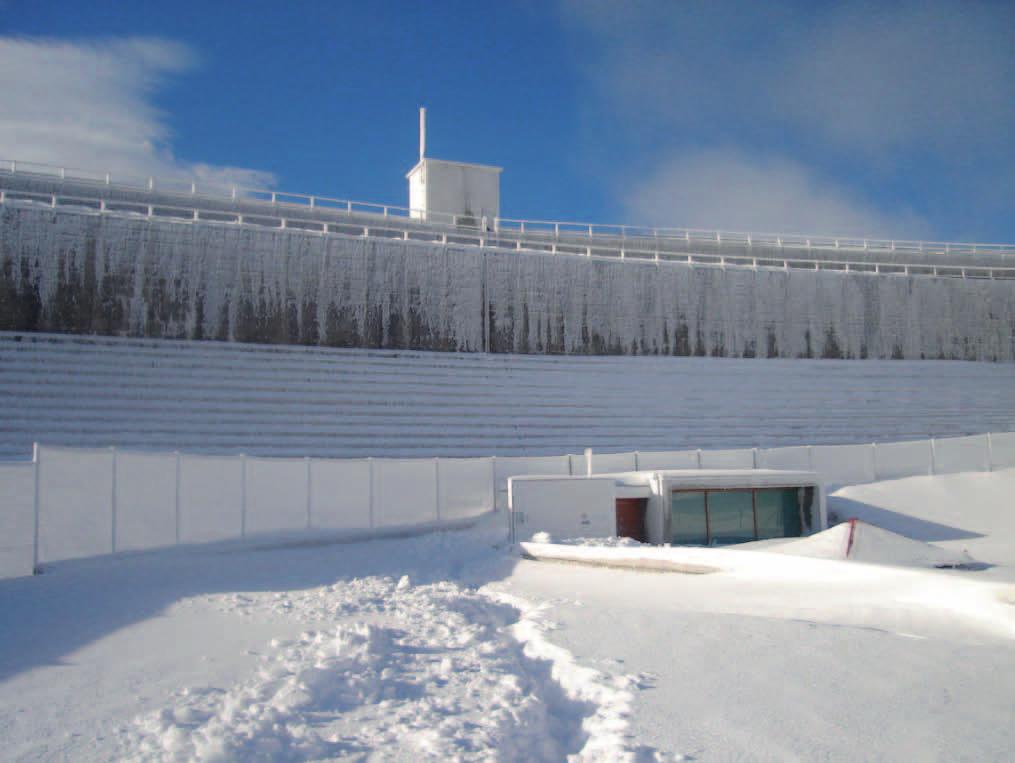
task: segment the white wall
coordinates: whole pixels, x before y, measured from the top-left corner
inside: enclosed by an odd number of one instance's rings
[[[433,212],[455,215],[469,215],[475,218],[477,225],[485,215],[492,227],[495,216],[499,217],[499,168],[425,158],[410,171],[408,177],[411,209],[423,212],[412,216],[441,222],[427,214]]]
[[[0,464],[0,578],[30,574],[32,569],[34,534],[34,496],[35,474],[34,463],[20,463]]]
[[[280,531],[366,531],[385,528],[459,522],[508,504],[507,479],[521,475],[570,476],[572,467],[584,466],[584,456],[441,459],[279,459],[49,447],[39,447],[39,463],[0,463],[0,576],[31,573],[34,543],[35,473],[38,468],[38,542],[40,563],[135,549],[224,540]],[[814,469],[830,487],[926,474],[1015,468],[1015,432],[881,444],[700,451],[703,468],[749,468],[756,457],[760,468]],[[575,526],[560,509],[564,479],[514,480],[522,491],[537,491],[537,506],[546,506],[546,517],[524,525],[525,534],[542,530],[567,536],[615,534],[614,478],[568,480],[567,504],[573,505],[573,484],[580,483],[589,524]],[[628,470],[636,459],[641,470],[697,467],[698,451],[593,454],[593,468]],[[657,509],[650,504],[648,531],[654,540]]]
[[[524,511],[511,511],[515,541],[529,541],[536,532],[545,532],[556,538],[601,537],[616,535],[615,482],[614,478],[562,478],[545,477],[536,479],[516,478],[509,480],[511,505],[525,506]]]

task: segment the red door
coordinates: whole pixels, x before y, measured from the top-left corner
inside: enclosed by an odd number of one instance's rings
[[[617,536],[622,537],[628,537],[640,542],[646,542],[645,518],[647,499],[643,498],[617,498],[616,503],[616,514]]]

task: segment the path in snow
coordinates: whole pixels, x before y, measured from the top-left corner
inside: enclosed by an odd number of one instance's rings
[[[572,697],[551,677],[552,662],[528,657],[508,627],[519,620],[519,610],[448,581],[413,587],[408,578],[368,577],[288,594],[221,595],[214,601],[225,611],[256,618],[268,611],[320,625],[292,640],[274,640],[266,650],[255,675],[233,687],[190,687],[178,693],[171,705],[144,718],[127,736],[124,757],[184,760],[242,759],[293,760],[347,757],[396,750],[405,758],[432,757],[444,760],[481,757],[495,749],[506,760],[555,761],[582,750],[589,738],[581,722],[596,711],[595,704]]]

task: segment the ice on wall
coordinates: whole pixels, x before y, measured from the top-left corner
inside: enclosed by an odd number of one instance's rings
[[[777,269],[720,268],[671,263],[625,262],[372,238],[324,237],[318,233],[87,215],[49,209],[9,208],[0,209],[0,329],[29,330],[338,346],[530,353],[646,354],[748,357],[920,358],[1012,360],[1015,353],[1015,282]]]

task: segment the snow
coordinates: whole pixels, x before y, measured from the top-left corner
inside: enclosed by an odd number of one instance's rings
[[[805,557],[765,550],[657,549],[624,543],[551,545],[574,554],[688,553],[687,560],[708,559],[717,571],[699,576],[529,561],[505,544],[505,517],[496,513],[469,530],[343,544],[260,543],[256,548],[225,544],[61,562],[39,577],[0,581],[0,731],[7,759],[144,760],[268,759],[613,760],[1008,759],[1015,743],[1009,713],[1015,698],[1015,575],[1010,512],[998,510],[1015,487],[1015,469],[1001,472],[912,478],[841,489],[829,501],[841,512],[860,505],[924,532],[923,540],[948,548],[968,542],[971,555],[995,567],[984,571],[947,571]]]
[[[956,552],[885,530],[865,522],[854,519],[808,537],[797,539],[775,539],[739,544],[729,547],[735,550],[758,549],[776,553],[827,559],[851,560],[890,565],[939,568],[948,567],[972,567],[978,564],[966,551]]]

